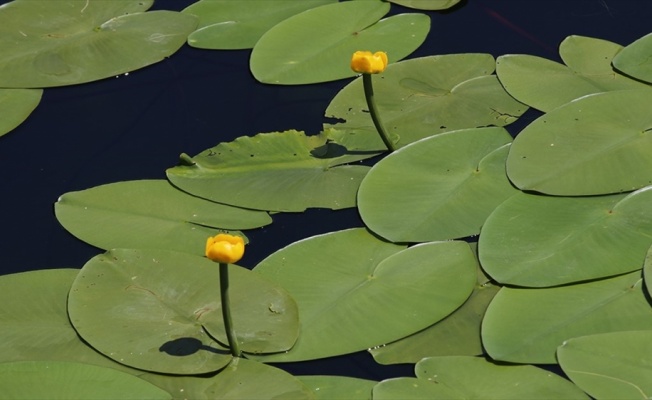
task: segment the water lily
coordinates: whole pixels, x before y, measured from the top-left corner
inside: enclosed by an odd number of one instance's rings
[[[213,261],[224,263],[234,263],[240,260],[244,253],[244,241],[242,237],[228,234],[223,234],[223,233],[207,239],[205,256]]]

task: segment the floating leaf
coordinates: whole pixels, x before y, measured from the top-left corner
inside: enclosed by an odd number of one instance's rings
[[[314,392],[316,400],[371,400],[372,389],[377,382],[369,380],[362,379],[343,376],[316,376],[307,375],[296,377]]]
[[[652,246],[648,251],[645,258],[643,270],[644,276],[644,281],[647,292],[652,297]]]
[[[390,134],[399,137],[397,145],[401,147],[425,137],[454,130],[487,126],[503,126],[513,122],[528,109],[507,94],[494,75],[490,75],[495,69],[495,60],[490,54],[455,54],[412,59],[389,65],[383,75],[373,77],[375,97],[383,125]],[[385,150],[370,117],[364,95],[361,79],[356,79],[339,92],[329,105],[325,113],[327,117],[335,118],[342,121],[327,126],[359,133],[374,139],[372,149]]]
[[[528,55],[507,55],[499,57],[496,63],[497,74],[505,89],[518,100],[542,111],[547,112],[582,96],[614,90],[646,88],[644,84],[618,73],[611,65],[611,61],[622,48],[620,45],[604,40],[580,36],[569,36],[560,45],[560,54],[566,65],[542,58]]]
[[[222,322],[219,288],[218,265],[204,258],[186,254],[159,250],[131,250],[117,249],[92,258],[80,272],[71,289],[68,306],[71,321],[78,333],[97,350],[121,363],[144,370],[176,374],[198,374],[216,371],[230,362],[231,354],[216,343],[206,332],[219,339],[221,343],[227,343]],[[282,351],[291,347],[298,334],[298,318],[296,305],[284,290],[251,271],[233,265],[229,267],[231,303],[236,335],[243,351],[256,353]]]
[[[613,66],[624,73],[641,80],[652,83],[652,61],[649,59],[652,52],[652,34],[648,34],[625,47],[613,60]]]
[[[641,269],[648,249],[652,241],[652,192],[651,187],[630,194],[577,198],[551,197],[520,193],[507,200],[497,208],[487,220],[479,240],[479,256],[481,265],[490,276],[502,284],[536,287],[553,286],[611,276]]]
[[[147,400],[162,399],[173,399],[170,394],[148,382],[132,375],[109,368],[80,363],[48,361],[25,361],[21,362],[0,363],[0,386],[2,390],[0,398],[13,400],[52,399],[106,400],[123,399]]]
[[[193,157],[191,165],[182,165],[167,170],[168,179],[176,186],[194,195],[218,202],[252,209],[282,211],[302,211],[309,207],[319,207],[337,209],[355,206],[355,196],[360,182],[370,168],[359,165],[340,165],[369,157],[375,154],[352,152],[347,143],[347,136],[339,135],[344,139],[336,142],[330,140],[339,133],[332,131],[308,137],[302,132],[292,130],[239,138],[229,143],[222,143]],[[353,141],[356,135],[351,135]]]
[[[0,89],[0,136],[4,135],[18,126],[29,116],[39,103],[41,99],[43,91],[40,89]]]
[[[267,31],[256,44],[251,54],[250,68],[255,78],[261,82],[275,84],[305,84],[336,80],[351,77],[356,74],[350,69],[350,60],[353,53],[358,50],[385,51],[392,62],[398,61],[413,52],[425,39],[430,28],[430,18],[423,14],[405,14],[397,15],[378,21],[390,8],[389,3],[378,1],[349,1],[321,6],[288,18]]]
[[[249,229],[271,224],[271,219],[267,213],[239,208],[212,202],[189,195],[175,188],[164,180],[140,180],[120,182],[104,185],[81,191],[67,193],[61,196],[55,205],[55,214],[61,225],[78,238],[103,249],[120,248],[155,248],[186,252],[198,255],[204,255],[206,238],[215,235],[219,229]]]
[[[573,285],[535,290],[503,287],[494,298],[487,310],[482,325],[482,337],[485,350],[495,360],[520,363],[551,364],[556,363],[555,353],[558,346],[568,339],[580,336],[619,331],[652,329],[652,310],[643,291],[640,271],[613,278]]]
[[[287,353],[270,355],[260,359],[266,362],[282,362],[306,360],[350,353],[393,341],[422,329],[445,317],[461,305],[469,296],[474,286],[476,261],[468,245],[464,242],[453,241],[422,244],[400,251],[403,247],[379,240],[364,229],[358,228],[316,236],[290,245],[266,258],[253,270],[285,287],[297,302],[301,317],[301,334],[295,346]]]
[[[652,119],[647,106],[652,100],[652,89],[608,92],[584,97],[554,110],[540,117],[523,130],[515,139],[507,160],[507,173],[512,182],[522,190],[532,190],[548,194],[568,196],[605,194],[636,190],[652,183],[652,158],[648,156],[652,150]]]
[[[375,400],[394,400],[398,399],[405,400],[446,399],[454,399],[461,398],[458,394],[446,387],[435,384],[429,380],[407,377],[402,377],[384,380],[380,382],[373,388],[372,397]]]
[[[195,29],[197,21],[194,16],[168,11],[141,12],[151,7],[152,0],[127,1],[117,0],[90,1],[78,0],[17,0],[5,4],[0,11],[0,36],[4,38],[0,44],[0,87],[27,88],[59,86],[83,83],[117,75],[153,64],[173,54],[185,43],[187,35]]]
[[[370,171],[361,184],[358,195],[358,205],[361,217],[370,230],[392,242],[421,242],[453,239],[478,234],[485,220],[494,209],[507,198],[518,192],[509,182],[505,173],[505,161],[512,137],[502,128],[476,128],[445,133],[416,142],[391,154],[376,164]]]
[[[460,0],[387,0],[396,4],[401,5],[405,7],[424,10],[442,10],[450,8],[460,2]]]
[[[261,0],[234,1],[229,0],[203,0],[195,2],[181,12],[197,16],[199,20],[198,29],[188,37],[188,44],[193,47],[208,49],[245,49],[252,48],[263,34],[275,25],[291,16],[315,7],[338,1],[336,0],[277,0],[273,1]]]
[[[652,330],[636,331],[613,332],[573,338],[565,342],[558,348],[557,357],[564,372],[576,384],[594,398],[599,399],[649,399],[652,393],[652,372],[650,368],[652,364]]]

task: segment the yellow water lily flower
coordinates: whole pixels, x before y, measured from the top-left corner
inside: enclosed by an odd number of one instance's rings
[[[244,249],[245,245],[242,237],[228,234],[223,234],[223,233],[207,239],[205,255],[209,259],[221,263],[234,263],[241,259],[244,253]]]
[[[370,51],[356,51],[353,55],[351,61],[351,68],[353,71],[358,73],[375,74],[383,72],[387,66],[388,62],[387,54],[384,52],[377,52],[372,54]]]

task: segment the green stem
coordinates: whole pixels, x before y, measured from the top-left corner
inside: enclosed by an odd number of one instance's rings
[[[220,290],[223,320],[229,346],[231,350],[231,354],[235,357],[241,357],[241,351],[239,347],[233,326],[230,308],[229,292],[228,263],[219,263]]]
[[[372,83],[372,74],[362,73],[363,80],[363,84],[366,101],[369,109],[372,120],[386,147],[392,152],[396,150],[394,145],[389,138],[388,134],[385,130],[381,122],[374,98],[374,93]]]

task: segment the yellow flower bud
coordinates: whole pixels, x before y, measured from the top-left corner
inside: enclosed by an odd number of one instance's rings
[[[387,66],[388,62],[387,54],[384,52],[377,52],[373,54],[369,51],[356,51],[353,55],[351,61],[351,68],[354,72],[361,73],[376,74],[384,71]]]
[[[228,234],[219,234],[213,237],[208,237],[206,245],[206,257],[211,260],[221,263],[234,263],[241,259],[244,253],[244,241],[242,237]]]

